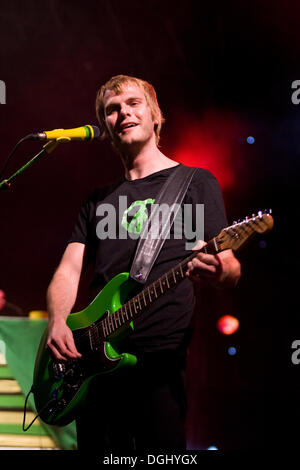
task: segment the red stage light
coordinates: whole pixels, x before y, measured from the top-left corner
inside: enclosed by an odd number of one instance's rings
[[[239,326],[239,321],[236,317],[229,315],[225,315],[220,318],[217,322],[217,327],[219,331],[223,334],[228,335],[235,333],[238,330]]]
[[[240,136],[243,135],[243,125],[233,113],[226,113],[217,109],[213,109],[205,112],[201,118],[190,115],[184,112],[180,112],[176,115],[175,124],[180,122],[180,133],[175,134],[171,151],[177,161],[188,166],[193,166],[205,168],[212,172],[219,182],[220,185],[223,190],[232,189],[236,182],[238,165],[242,164],[237,159],[237,143]]]

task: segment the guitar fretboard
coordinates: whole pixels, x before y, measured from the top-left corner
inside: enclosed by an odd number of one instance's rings
[[[208,254],[216,254],[219,250],[217,239],[217,236],[208,242],[203,248],[194,252],[188,257],[174,267],[127,302],[119,309],[112,314],[108,315],[105,319],[100,322],[99,326],[102,330],[102,333],[105,339],[110,336],[123,326],[138,318],[146,308],[152,304],[153,302],[175,286],[181,281],[186,278],[186,272],[188,268],[188,263],[200,252]]]
[[[188,268],[188,263],[200,252],[208,254],[214,254],[229,249],[238,250],[256,233],[266,233],[272,229],[273,225],[273,219],[269,212],[262,213],[260,210],[257,215],[252,215],[252,217],[247,217],[242,221],[236,222],[232,225],[222,230],[219,235],[213,238],[201,249],[192,252],[192,254],[166,273],[127,302],[119,309],[113,313],[109,313],[106,318],[97,321],[85,329],[85,331],[81,334],[80,341],[88,338],[91,345],[98,345],[100,336],[105,339],[111,337],[120,329],[139,317],[147,307],[157,299],[175,286],[186,277],[186,272]]]

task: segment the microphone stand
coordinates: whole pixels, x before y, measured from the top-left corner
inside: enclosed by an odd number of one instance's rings
[[[46,154],[50,154],[57,146],[59,142],[59,138],[58,140],[51,140],[44,145],[42,150],[23,166],[13,174],[10,178],[6,179],[3,180],[0,184],[0,190],[10,189],[13,180],[30,166],[41,157]]]

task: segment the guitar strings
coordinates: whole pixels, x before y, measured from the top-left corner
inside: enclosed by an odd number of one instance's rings
[[[103,324],[109,317],[112,322],[113,330],[108,335],[104,335],[105,338],[109,336],[118,328],[114,320],[118,317],[120,320],[120,312],[124,321],[122,309],[125,310],[127,319],[123,324],[127,322],[131,322],[134,318],[128,319],[128,306],[132,316],[131,307],[134,307],[135,314],[141,313],[142,309],[141,307],[139,312],[135,312],[137,306],[136,301],[138,301],[140,306],[141,294],[145,300],[145,295],[148,290],[148,297],[151,303],[152,301],[150,290],[153,289],[156,293],[156,288],[160,287],[161,292],[160,295],[164,293],[161,287],[161,282],[165,279],[168,285],[168,289],[175,286],[174,285],[185,277],[181,275],[181,279],[177,279],[173,272],[176,271],[186,269],[188,262],[192,260],[198,253],[203,252],[207,254],[213,254],[217,252],[216,247],[219,247],[218,236],[210,240],[202,249],[196,250],[187,258],[169,271],[141,292],[128,301],[121,307],[104,319],[102,320],[98,319],[95,323],[85,328],[86,331],[82,332],[76,340],[77,345],[78,344],[82,343],[84,339],[95,331],[99,332],[99,326],[103,328]],[[252,225],[257,223],[257,219],[259,218],[259,222],[265,222],[261,216],[256,216],[245,221],[235,224],[224,229],[229,236],[234,239],[237,230],[242,229],[249,236],[256,231],[255,230]],[[246,231],[249,227],[251,231],[250,234]],[[156,294],[154,301],[158,296]],[[76,332],[81,331],[78,328]],[[104,326],[108,329],[108,325]]]
[[[137,306],[136,302],[138,301],[140,306],[141,295],[146,294],[148,290],[148,297],[151,302],[157,298],[165,292],[163,291],[152,300],[150,293],[151,289],[156,291],[156,288],[160,287],[160,281],[165,283],[164,278],[168,284],[168,289],[175,286],[178,281],[185,279],[181,274],[181,279],[179,278],[174,279],[174,271],[180,272],[187,269],[188,262],[192,260],[199,252],[207,252],[208,243],[202,249],[198,250],[193,253],[187,258],[151,284],[141,292],[128,301],[121,307],[111,314],[110,315],[110,319],[112,320],[114,327],[118,328],[114,322],[113,318],[116,318],[117,314],[122,315],[123,321],[124,319],[122,309],[126,311],[127,320],[123,323],[130,322],[134,319],[132,318],[128,319],[128,307],[130,312],[132,312],[131,307],[136,313],[134,314],[141,313],[142,309],[140,309],[140,312],[136,312],[136,308]],[[81,344],[86,337],[91,334],[89,332],[98,331],[99,333],[99,327],[103,326],[103,322],[105,322],[108,317],[104,318],[106,319],[101,320],[99,319],[94,323],[85,328],[85,331],[80,334],[76,340],[76,344]],[[106,337],[113,333],[112,332],[105,336]],[[79,328],[76,332],[80,332]],[[212,239],[209,243],[214,241]]]

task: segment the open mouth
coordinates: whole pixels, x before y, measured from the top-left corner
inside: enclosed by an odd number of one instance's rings
[[[128,131],[128,130],[137,126],[137,124],[133,123],[129,123],[121,127],[120,132],[122,133]]]

